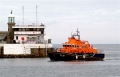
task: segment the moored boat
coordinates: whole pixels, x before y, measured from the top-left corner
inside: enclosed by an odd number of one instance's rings
[[[56,60],[54,61],[59,60],[91,60],[89,61],[96,60],[100,60],[100,61],[104,60],[105,54],[100,51],[97,50],[99,49],[94,48],[91,44],[90,45],[88,41],[84,41],[80,40],[80,34],[78,30],[77,29],[77,33],[72,35],[69,39],[68,37],[68,42],[63,43],[63,47],[62,48],[58,48],[58,50],[53,50],[52,52],[48,52],[48,55],[51,60]]]

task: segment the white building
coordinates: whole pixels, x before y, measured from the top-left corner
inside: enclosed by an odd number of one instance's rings
[[[5,41],[4,44],[0,44],[1,47],[2,45],[4,49],[3,53],[4,52],[4,55],[11,55],[11,54],[13,55],[16,54],[14,55],[18,54],[16,55],[23,54],[31,54],[31,48],[43,48],[47,49],[48,48],[52,48],[52,46],[51,39],[47,38],[47,40],[45,37],[46,35],[44,31],[45,31],[46,26],[41,23],[40,25],[33,25],[35,24],[29,25],[15,25],[15,17],[12,13],[12,10],[11,13],[8,17],[8,32],[4,31],[6,32],[1,31],[5,34],[1,34],[0,37],[4,36],[3,35],[7,37],[1,38],[0,39],[0,40]],[[2,55],[2,52],[0,52],[1,53]],[[4,40],[5,39],[7,40]],[[46,51],[47,53],[47,50]]]
[[[45,25],[41,24],[42,25],[36,25],[38,26],[32,25],[25,26],[24,24],[24,26],[18,25],[12,27],[14,32],[14,39],[16,42],[17,43],[31,44],[44,44],[45,42],[45,37],[44,39],[45,33],[44,35]]]

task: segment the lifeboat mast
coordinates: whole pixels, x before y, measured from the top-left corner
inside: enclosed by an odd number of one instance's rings
[[[77,34],[73,34],[72,36],[74,39],[74,36],[78,36],[79,41],[80,39],[80,32],[78,31],[78,27],[76,33],[77,31]]]

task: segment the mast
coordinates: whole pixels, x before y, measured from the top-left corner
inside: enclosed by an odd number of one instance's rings
[[[24,25],[24,6],[22,7],[23,13],[23,27]]]
[[[77,31],[77,33],[76,37],[77,35],[79,40],[80,38],[80,32],[78,31],[78,27],[76,33]]]
[[[71,37],[75,38],[73,37],[76,36],[77,36],[80,41],[80,32],[78,31],[78,27],[76,32],[78,33],[74,33]]]
[[[38,6],[36,4],[36,27],[37,25],[37,8]]]

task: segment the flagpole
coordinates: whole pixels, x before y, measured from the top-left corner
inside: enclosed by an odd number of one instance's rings
[[[23,27],[24,25],[24,6],[22,7],[23,13]]]
[[[36,4],[36,26],[37,24],[37,8],[38,6]]]
[[[37,4],[36,6],[36,27],[37,25]]]

